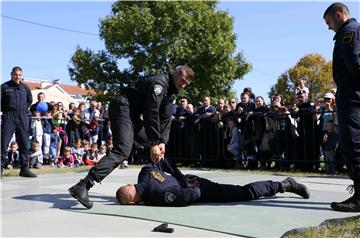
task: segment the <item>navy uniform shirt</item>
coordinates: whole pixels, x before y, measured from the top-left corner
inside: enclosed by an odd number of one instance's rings
[[[168,141],[170,131],[172,110],[171,109],[171,105],[178,91],[174,85],[172,76],[169,74],[156,74],[156,75],[136,81],[134,86],[124,89],[126,95],[131,105],[133,112],[138,116],[143,115],[143,121],[147,138],[150,145],[165,143]]]
[[[4,113],[11,112],[15,112],[19,114],[21,116],[25,116],[27,113],[27,111],[30,106],[32,102],[32,96],[30,88],[25,84],[21,82],[22,83],[18,84],[12,80],[9,80],[1,85],[1,111]]]
[[[347,111],[354,106],[359,108],[360,104],[360,24],[353,18],[345,22],[337,32],[334,37],[335,43],[333,55],[333,74],[334,80],[337,86],[337,95],[336,100],[338,105],[338,109]]]
[[[166,160],[162,160],[159,165],[149,164],[144,166],[139,174],[138,179],[138,184],[135,185],[138,190],[141,194],[142,200],[146,204],[150,205],[163,206],[185,206],[199,199],[201,194],[199,187],[193,187],[187,186],[187,183],[185,182],[184,175],[176,168],[170,165]]]

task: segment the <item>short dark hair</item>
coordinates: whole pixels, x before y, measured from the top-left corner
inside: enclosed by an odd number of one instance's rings
[[[245,87],[243,90],[243,92],[250,92],[252,95],[252,91],[251,87]]]
[[[240,94],[240,98],[241,97],[246,95],[250,97],[252,96],[248,93],[250,92],[243,92]]]
[[[32,145],[40,145],[39,141],[35,140],[33,140],[32,143]]]
[[[336,2],[332,4],[325,10],[323,17],[324,18],[328,15],[329,15],[333,16],[337,11],[341,11],[339,12],[344,13],[349,16],[350,12],[348,8],[345,4],[338,2]]]
[[[184,65],[176,67],[176,71],[182,70],[181,69],[185,71],[186,73],[187,78],[191,80],[191,81],[195,79],[195,74],[193,70],[190,66],[187,65]]]
[[[17,145],[18,147],[18,143],[16,141],[12,141],[10,145],[11,146]]]
[[[21,67],[17,66],[16,66],[12,68],[12,72],[17,71],[23,71]]]

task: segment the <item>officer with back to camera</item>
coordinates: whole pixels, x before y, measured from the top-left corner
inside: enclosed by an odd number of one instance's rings
[[[15,133],[16,138],[19,148],[21,168],[19,175],[25,177],[35,177],[37,176],[28,169],[29,161],[29,152],[27,147],[29,138],[29,124],[28,109],[31,105],[32,101],[32,96],[31,91],[27,85],[23,83],[22,75],[23,71],[20,67],[14,67],[11,72],[11,79],[1,85],[1,110],[2,114],[1,119],[1,154],[2,162],[6,159],[8,146],[13,135]]]
[[[121,162],[129,157],[133,144],[135,135],[138,142],[146,143],[150,145],[150,155],[151,159],[154,163],[158,163],[164,157],[165,151],[165,143],[167,143],[169,137],[171,121],[171,105],[179,89],[184,88],[190,84],[194,78],[194,71],[188,66],[180,66],[171,74],[157,74],[153,76],[138,80],[133,87],[128,87],[123,90],[123,94],[115,98],[109,105],[109,116],[113,140],[113,148],[107,157],[104,158],[91,169],[86,177],[69,189],[69,193],[83,205],[87,208],[92,208],[93,204],[89,199],[88,191],[96,182],[100,182],[116,168]],[[143,141],[138,141],[140,137]]]
[[[341,202],[334,202],[330,205],[335,211],[350,212],[360,212],[360,25],[355,19],[350,17],[350,13],[348,7],[341,3],[333,3],[325,11],[323,17],[330,30],[332,30],[336,33],[334,37],[335,43],[333,54],[333,77],[337,86],[336,101],[336,107],[338,123],[339,141],[339,147],[341,154],[345,161],[349,170],[350,179],[354,181],[352,187],[354,191],[353,196],[346,200]]]

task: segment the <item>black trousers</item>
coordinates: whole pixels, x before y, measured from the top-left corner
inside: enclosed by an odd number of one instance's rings
[[[122,163],[122,161],[127,159],[130,156],[134,140],[134,137],[140,144],[146,144],[147,140],[144,128],[139,115],[134,114],[134,105],[131,104],[126,96],[117,96],[109,105],[109,117],[111,124],[111,128],[113,140],[113,148],[110,152],[108,156],[103,159],[97,164],[89,171],[89,176],[97,182],[100,182],[109,174]]]
[[[26,113],[20,113],[15,111],[13,112],[5,112],[1,117],[1,153],[2,163],[6,156],[7,156],[7,152],[8,146],[13,135],[15,132],[16,139],[17,144],[18,142],[20,161],[21,166],[28,166],[29,162],[29,153],[28,149],[29,139],[29,119]]]
[[[347,106],[343,106],[338,104],[337,109],[337,114],[339,129],[339,147],[341,154],[344,159],[349,170],[349,175],[352,180],[356,181],[360,181],[360,110],[359,106],[353,107]]]
[[[278,193],[280,188],[280,182],[268,181],[260,181],[248,184],[244,186],[237,185],[223,184],[216,183],[209,180],[203,178],[199,178],[200,186],[201,196],[198,202],[226,202],[247,201],[257,199],[261,197],[271,197]]]

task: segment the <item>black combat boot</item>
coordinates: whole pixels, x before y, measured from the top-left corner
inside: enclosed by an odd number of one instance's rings
[[[26,166],[22,166],[20,170],[19,176],[24,177],[37,177],[37,175],[31,172],[29,168]]]
[[[89,209],[90,209],[93,207],[93,203],[89,200],[88,191],[94,184],[94,182],[93,180],[88,178],[88,176],[85,178],[80,180],[80,182],[79,182],[70,188],[68,190],[71,195],[76,199],[84,206]]]
[[[280,183],[280,191],[281,193],[285,192],[289,192],[294,193],[306,199],[310,198],[310,194],[306,186],[302,184],[296,182],[293,178],[289,177],[287,178],[281,182]]]
[[[351,193],[355,190],[353,196],[344,201],[340,202],[332,202],[331,204],[331,208],[336,211],[345,212],[360,212],[360,181],[354,181],[354,185],[350,185],[347,190]]]

